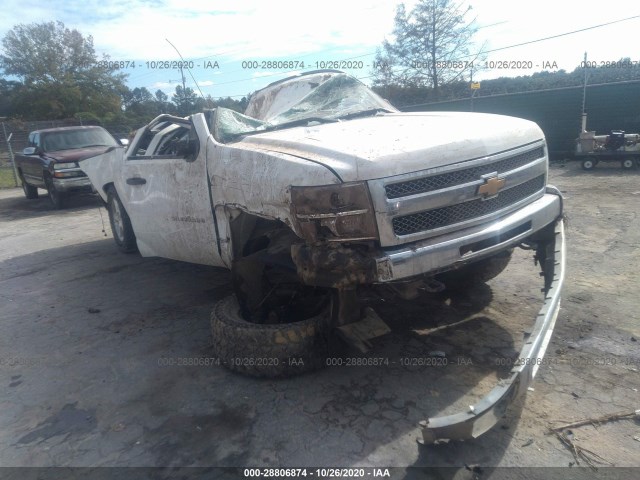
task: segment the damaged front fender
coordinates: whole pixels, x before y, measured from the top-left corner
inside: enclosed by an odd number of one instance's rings
[[[375,282],[377,277],[377,263],[372,256],[355,248],[347,248],[337,244],[331,244],[318,247],[302,244],[294,244],[291,248],[292,258],[296,266],[298,275],[303,282],[308,285],[330,288],[351,288],[361,284],[371,284]]]

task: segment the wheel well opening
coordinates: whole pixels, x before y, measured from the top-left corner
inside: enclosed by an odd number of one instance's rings
[[[243,317],[253,323],[287,323],[298,322],[317,315],[327,307],[328,297],[326,289],[306,285],[301,281],[291,255],[291,246],[296,242],[302,241],[289,227],[279,220],[266,219],[240,212],[230,223],[234,256],[231,270],[234,289]]]
[[[113,182],[106,183],[108,184],[103,185],[102,189],[106,196],[107,193],[108,195],[108,191],[111,187],[115,188]]]
[[[284,247],[289,241],[289,246],[298,238],[289,227],[279,220],[262,218],[248,213],[242,212],[230,222],[231,237],[233,248],[233,255],[234,259],[238,259],[249,256],[267,248],[271,247],[277,237]]]

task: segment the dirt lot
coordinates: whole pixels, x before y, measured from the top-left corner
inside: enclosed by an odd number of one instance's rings
[[[556,437],[547,434],[549,427],[571,421],[640,408],[640,325],[638,312],[640,172],[623,173],[618,166],[599,165],[595,172],[583,173],[575,163],[551,169],[551,181],[564,191],[568,216],[568,273],[561,312],[546,360],[525,400],[512,408],[496,429],[474,441],[426,447],[417,445],[418,422],[430,416],[466,409],[510,369],[507,361],[520,350],[522,333],[541,305],[541,283],[529,252],[520,251],[505,273],[488,284],[462,294],[442,294],[417,301],[390,303],[372,297],[368,299],[394,332],[378,340],[367,357],[384,359],[379,366],[336,366],[287,380],[258,380],[231,373],[221,366],[193,366],[199,359],[212,357],[208,315],[216,301],[231,293],[227,271],[117,252],[104,209],[98,209],[97,197],[76,197],[65,211],[53,211],[43,194],[39,200],[26,200],[19,189],[0,190],[0,382],[0,466],[397,466],[455,467],[436,478],[465,478],[466,466],[532,466],[565,467],[576,464],[576,458]],[[631,419],[572,428],[574,444],[595,453],[614,466],[640,466],[640,421]],[[434,367],[406,365],[409,359],[426,357],[432,351],[444,352],[448,364]],[[475,318],[462,325],[429,334],[425,330],[471,317]],[[102,233],[101,210],[109,239]]]

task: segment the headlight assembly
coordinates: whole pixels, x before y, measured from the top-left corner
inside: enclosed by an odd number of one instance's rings
[[[78,168],[78,164],[74,162],[66,162],[62,163],[54,163],[53,167],[55,171],[56,170],[69,169],[74,168]]]
[[[320,186],[304,187],[291,187],[291,194],[293,214],[298,223],[298,227],[306,240],[311,243],[319,241],[340,241],[373,240],[378,238],[375,216],[367,185],[363,182],[350,183]]]

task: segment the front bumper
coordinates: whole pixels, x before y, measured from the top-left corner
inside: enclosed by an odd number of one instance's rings
[[[308,285],[333,288],[352,287],[359,284],[387,283],[427,274],[432,275],[477,261],[518,245],[562,216],[562,196],[554,187],[548,186],[547,191],[541,198],[512,213],[491,222],[436,237],[415,242],[398,247],[365,251],[346,245],[333,244],[316,246],[303,244],[293,245],[291,252],[299,277]]]
[[[550,240],[550,247],[548,251],[553,253],[546,263],[553,270],[546,273],[550,281],[543,304],[530,331],[525,332],[524,345],[519,353],[517,365],[511,370],[508,378],[500,380],[497,386],[486,396],[474,405],[470,407],[468,411],[442,417],[430,418],[420,423],[423,437],[421,443],[430,444],[442,441],[471,439],[479,436],[494,426],[504,414],[508,405],[525,393],[533,380],[541,363],[550,340],[560,307],[560,297],[565,274],[565,262],[566,252],[563,221],[559,219],[555,225],[554,238]]]
[[[54,185],[57,191],[62,192],[66,192],[78,190],[84,190],[91,191],[93,187],[89,178],[85,176],[82,177],[58,178],[53,177],[53,181]]]
[[[482,225],[430,239],[391,249],[385,249],[383,254],[376,258],[377,270],[377,282],[384,283],[451,268],[482,259],[519,243],[526,238],[548,225],[561,216],[562,210],[562,197],[555,193],[548,193],[532,203],[488,225]]]

